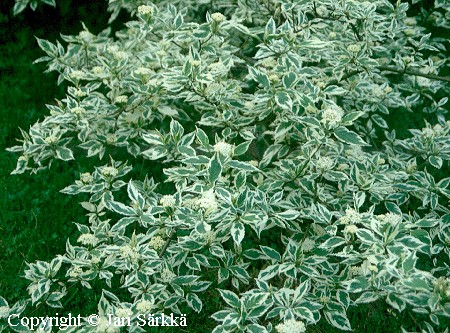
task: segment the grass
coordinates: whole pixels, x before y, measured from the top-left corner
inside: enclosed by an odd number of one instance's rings
[[[56,74],[42,74],[45,65],[33,65],[32,61],[41,55],[33,36],[53,40],[58,39],[58,33],[77,33],[80,29],[80,23],[73,17],[86,17],[92,21],[98,18],[88,14],[87,5],[81,5],[77,13],[67,18],[65,22],[48,22],[41,28],[36,28],[41,25],[28,20],[34,15],[45,19],[45,11],[50,11],[50,15],[57,15],[46,7],[35,13],[28,13],[12,19],[11,14],[0,14],[0,23],[6,23],[6,27],[1,27],[0,54],[0,118],[3,124],[0,128],[0,231],[2,235],[0,242],[0,295],[11,301],[16,301],[26,296],[27,281],[22,277],[27,262],[52,259],[55,255],[64,252],[67,236],[73,240],[77,233],[73,220],[80,223],[85,222],[83,209],[75,203],[81,200],[61,194],[59,190],[72,183],[77,176],[81,162],[55,163],[51,170],[42,172],[37,175],[27,175],[11,176],[10,173],[15,167],[17,156],[4,150],[15,144],[15,139],[20,137],[19,127],[27,130],[29,126],[47,114],[45,104],[64,96],[64,87],[56,86]],[[399,332],[402,324],[414,324],[411,318],[399,317],[387,312],[385,304],[381,301],[373,304],[362,306],[349,311],[349,317],[356,332]],[[95,312],[97,296],[95,292],[79,288],[70,303],[70,311],[77,313],[89,311],[85,306],[90,306]],[[192,313],[188,315],[189,326],[186,332],[210,332],[215,325],[207,313],[196,315]],[[307,332],[338,332],[323,320],[319,324],[309,328]],[[424,121],[417,115],[407,124],[403,121],[397,121],[401,126],[402,133]],[[8,13],[12,7],[12,1],[7,1],[1,12]],[[209,296],[211,308],[215,308],[216,296],[214,293]],[[68,12],[70,7],[61,7],[61,13]],[[391,115],[389,120],[395,123],[395,116]],[[101,24],[97,24],[97,31],[101,30]],[[52,310],[40,309],[44,313]],[[106,23],[107,17],[101,22]]]

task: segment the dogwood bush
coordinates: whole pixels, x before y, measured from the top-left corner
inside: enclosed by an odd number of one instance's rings
[[[449,4],[436,0],[433,7],[409,17],[407,2],[322,0],[200,2],[187,0],[146,2],[109,0],[113,20],[122,8],[130,12],[132,19],[113,37],[109,28],[95,36],[86,26],[77,36],[62,35],[63,43],[37,39],[45,55],[36,62],[48,62],[48,71],[59,72],[58,82],[68,84],[66,98],[48,105],[49,115],[32,126],[12,151],[21,154],[13,174],[48,169],[55,159],[68,161],[85,154],[98,164],[94,169],[80,168],[79,178],[61,191],[69,195],[88,194],[89,200],[81,203],[88,215],[84,224],[77,224],[79,232],[76,244],[67,241],[66,252],[49,262],[29,263],[24,275],[30,282],[28,299],[10,305],[0,297],[1,328],[10,314],[24,315],[40,304],[59,309],[75,283],[89,289],[94,282],[104,288],[98,296],[99,316],[114,315],[135,318],[140,314],[202,312],[206,302],[216,324],[214,332],[303,332],[323,319],[340,330],[351,330],[347,309],[382,299],[392,312],[408,312],[415,321],[417,330],[440,333],[450,322],[450,219],[449,200],[450,122],[445,120],[449,78],[445,76],[448,40],[434,36],[424,25],[448,29]],[[398,137],[389,116],[410,111],[428,116],[423,128],[410,129],[408,136]],[[119,332],[119,328],[100,325],[95,330],[86,323],[83,328],[70,328],[64,332]],[[144,332],[145,328],[134,325],[122,327],[125,332]],[[22,332],[27,330],[20,324],[10,329]],[[20,0],[17,11],[23,10],[27,3]],[[44,332],[59,331],[47,325]],[[209,299],[215,295],[219,301],[211,303]]]

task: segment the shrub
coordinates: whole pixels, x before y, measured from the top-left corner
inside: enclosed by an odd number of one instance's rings
[[[449,249],[450,241],[449,188],[450,122],[445,120],[449,78],[445,76],[447,39],[435,35],[436,29],[448,29],[449,6],[442,0],[408,18],[408,3],[341,1],[233,1],[228,3],[183,1],[148,3],[129,1],[109,1],[113,20],[125,8],[133,18],[113,37],[109,28],[95,36],[85,27],[77,36],[61,36],[65,44],[38,39],[38,45],[47,54],[36,61],[48,62],[48,71],[58,71],[58,83],[67,82],[67,97],[48,106],[50,114],[23,134],[21,145],[9,149],[20,154],[14,174],[47,170],[55,159],[69,161],[84,154],[96,162],[95,169],[80,168],[79,179],[61,191],[70,195],[86,194],[89,199],[81,203],[87,213],[86,224],[78,224],[77,244],[67,241],[66,252],[49,262],[30,263],[25,273],[30,298],[10,305],[0,297],[0,316],[6,320],[13,314],[24,316],[35,306],[62,307],[62,301],[74,295],[73,286],[92,288],[97,294],[99,316],[103,319],[95,332],[119,332],[120,327],[107,327],[106,316],[130,317],[133,325],[122,327],[130,332],[145,332],[136,319],[142,314],[209,312],[215,324],[214,332],[302,332],[323,319],[339,330],[352,330],[346,314],[351,308],[378,301],[393,313],[408,313],[412,319],[404,328],[432,332],[447,327],[450,310]],[[411,116],[414,112],[425,118],[424,127],[397,134],[395,118]],[[90,332],[94,329],[84,322],[83,327],[70,327],[67,332]],[[15,12],[25,9],[27,2],[21,1]],[[27,329],[20,325],[11,328],[22,333]],[[51,332],[49,324],[41,329]]]

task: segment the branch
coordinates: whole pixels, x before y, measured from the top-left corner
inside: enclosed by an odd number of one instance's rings
[[[387,71],[394,72],[400,74],[406,74],[415,76],[419,76],[434,80],[437,80],[446,82],[450,82],[450,78],[431,74],[427,74],[419,72],[420,71],[408,70],[409,69],[402,70],[394,67],[384,66],[378,66],[376,68],[382,71]],[[330,81],[326,84],[326,87],[337,84],[338,83],[362,72],[364,72],[361,70],[356,70],[350,72],[342,77],[341,80],[334,79]]]
[[[175,233],[175,229],[174,227],[171,231],[170,235],[169,236],[159,254],[159,257],[162,258],[169,245],[172,238]]]
[[[446,82],[450,82],[450,78],[431,74],[420,73],[422,72],[407,69],[403,70],[398,69],[393,67],[383,66],[379,66],[378,69],[386,71],[389,71],[401,74],[406,74],[415,76],[419,76],[427,78],[434,80],[444,81]]]
[[[360,73],[364,71],[360,70],[354,70],[356,71],[352,71],[342,77],[341,80],[334,79],[330,81],[326,84],[326,87],[337,84],[338,83]]]

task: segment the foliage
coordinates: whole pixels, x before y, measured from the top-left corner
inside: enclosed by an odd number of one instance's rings
[[[36,39],[45,55],[36,62],[48,62],[48,71],[57,71],[59,83],[67,82],[67,97],[47,106],[51,114],[24,132],[21,144],[9,149],[20,154],[14,174],[47,170],[55,159],[68,161],[86,156],[96,161],[93,170],[81,165],[77,181],[62,190],[64,194],[89,196],[82,204],[88,215],[85,223],[76,223],[79,233],[76,245],[67,240],[66,253],[49,261],[31,262],[25,272],[30,298],[11,305],[0,297],[0,317],[5,318],[14,313],[27,315],[27,308],[44,305],[58,309],[78,285],[97,291],[99,316],[128,314],[134,323],[140,314],[201,312],[214,304],[212,319],[217,323],[213,332],[300,332],[323,320],[339,330],[352,330],[347,314],[354,307],[382,300],[391,311],[410,314],[416,321],[404,330],[434,332],[448,327],[450,308],[449,251],[450,239],[449,183],[450,122],[445,120],[449,79],[443,75],[447,59],[445,38],[436,37],[423,26],[426,17],[442,29],[447,29],[448,5],[437,0],[433,9],[408,18],[408,3],[340,1],[237,1],[225,6],[206,2],[198,8],[195,1],[149,4],[128,1],[109,1],[113,20],[122,7],[134,16],[113,38],[108,28],[96,36],[85,27],[77,36],[61,35],[64,43]],[[389,113],[423,110],[428,118],[423,128],[411,129],[407,137],[399,138],[389,122]],[[123,327],[130,332],[145,332],[141,326]],[[119,331],[100,324],[96,332]],[[88,332],[93,328],[86,326],[65,331]],[[217,304],[208,301],[211,297],[221,299]],[[17,325],[14,330],[27,331]]]

